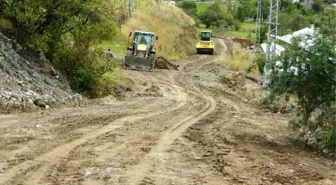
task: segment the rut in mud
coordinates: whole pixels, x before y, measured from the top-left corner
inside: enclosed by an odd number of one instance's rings
[[[151,73],[135,71],[128,71],[136,82],[144,85],[138,88],[140,92],[135,92],[133,97],[121,102],[109,100],[102,104],[79,108],[68,108],[49,110],[31,114],[0,116],[0,184],[8,185],[69,184],[78,184],[162,185],[178,184],[185,185],[214,184],[218,185],[247,184],[324,184],[334,184],[334,164],[327,159],[315,158],[312,154],[296,150],[285,137],[287,118],[279,114],[265,113],[257,108],[244,102],[218,85],[206,86],[195,77],[196,73],[206,70],[207,64],[226,59],[227,49],[224,40],[217,39],[216,44],[218,49],[214,56],[203,55],[193,56],[179,66],[179,70],[156,70]]]

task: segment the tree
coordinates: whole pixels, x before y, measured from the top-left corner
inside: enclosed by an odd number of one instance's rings
[[[12,25],[12,31],[19,42],[37,53],[45,54],[52,64],[68,76],[75,90],[92,92],[97,81],[106,71],[112,71],[113,67],[110,62],[106,62],[98,57],[97,53],[92,50],[92,46],[102,41],[111,39],[116,33],[117,27],[114,18],[114,14],[113,7],[107,6],[112,2],[109,0],[104,0],[100,1],[96,0],[19,0],[15,1],[9,0],[0,0],[0,18],[10,22]]]
[[[323,12],[320,16],[318,24],[315,24],[320,27],[320,32],[325,35],[328,35],[330,39],[332,39],[333,42],[336,42],[336,34],[335,36],[336,30],[336,9],[334,8],[325,8]]]
[[[197,16],[197,7],[196,2],[192,1],[190,1],[184,0],[180,5],[180,6],[186,14],[187,14],[194,17]]]
[[[214,24],[216,22],[222,19],[224,19],[224,13],[219,4],[220,3],[215,3],[211,5],[204,13],[200,15],[200,19],[206,26],[206,28],[210,28],[210,26]]]
[[[29,46],[38,51],[45,53],[49,59],[53,59],[53,54],[57,51],[64,41],[66,41],[65,37],[72,37],[75,41],[82,40],[84,35],[92,41],[95,40],[101,40],[102,36],[107,37],[111,37],[115,31],[114,25],[110,26],[101,23],[109,19],[107,16],[107,12],[103,13],[103,8],[101,3],[91,0],[77,1],[79,0],[24,0],[18,1],[2,0],[1,13],[0,17],[10,21],[16,31],[16,36],[21,43],[25,43]],[[95,30],[96,34],[85,34],[93,30]],[[106,26],[100,30],[102,26]]]
[[[332,129],[336,128],[335,118],[330,116],[334,114],[332,106],[335,102],[336,92],[336,50],[335,52],[336,45],[330,37],[326,35],[316,35],[312,38],[308,38],[314,42],[304,42],[300,44],[300,40],[297,40],[293,46],[289,46],[286,51],[278,60],[282,62],[283,66],[283,72],[279,73],[273,73],[272,77],[272,81],[269,87],[271,91],[270,96],[270,100],[274,100],[276,96],[284,95],[288,96],[293,94],[297,98],[298,112],[300,122],[296,124],[296,132],[302,132],[299,130],[304,130],[303,135],[309,133],[318,134],[318,144],[320,149],[328,146],[331,147],[335,145],[335,141],[329,140],[335,137],[335,133]],[[297,68],[297,73],[290,70],[291,65]],[[302,46],[310,46],[308,47],[302,50]],[[312,120],[312,113],[314,113],[313,117],[315,121]],[[316,131],[318,127],[320,131]]]
[[[200,20],[201,20],[203,24],[205,24],[207,28],[211,27],[212,25],[217,31],[221,30],[221,32],[225,30],[231,29],[232,30],[238,30],[239,28],[239,24],[237,20],[236,21],[232,14],[228,13],[229,10],[222,6],[221,5],[220,3],[214,3],[202,14],[200,16]]]
[[[256,8],[257,6],[255,1],[249,0],[242,0],[238,2],[240,3],[239,4],[237,10],[236,18],[241,21],[244,21],[246,17],[247,18],[250,17],[250,18],[255,17],[256,13]]]
[[[321,12],[323,9],[322,2],[319,0],[314,0],[312,4],[312,10],[316,12]]]

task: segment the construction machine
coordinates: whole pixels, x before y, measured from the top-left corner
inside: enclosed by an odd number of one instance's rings
[[[154,39],[158,41],[158,37],[153,34],[155,33],[136,30],[135,29],[134,33],[130,32],[129,34],[127,52],[124,63],[124,68],[135,69],[146,70],[151,71],[154,69],[155,65],[155,56],[156,52],[154,46]],[[130,45],[130,40],[132,36],[133,34],[133,36],[131,44]]]
[[[196,45],[196,50],[197,54],[201,54],[206,53],[213,55],[215,48],[215,46],[212,40],[212,35],[210,31],[201,31],[199,37],[200,35],[200,40]]]

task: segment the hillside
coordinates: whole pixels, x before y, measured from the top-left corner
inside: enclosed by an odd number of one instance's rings
[[[40,65],[39,61],[42,60],[33,57],[29,57],[24,54],[24,50],[21,45],[17,44],[14,40],[8,38],[0,32],[0,112],[10,112],[13,110],[19,111],[23,109],[33,108],[35,104],[41,107],[53,106],[64,101],[78,98],[82,99],[80,95],[74,95],[66,79],[57,71],[53,67],[46,65]]]
[[[197,33],[194,20],[183,12],[182,10],[174,6],[163,3],[158,6],[156,5],[152,5],[137,11],[133,13],[131,18],[123,25],[121,32],[126,38],[130,32],[136,30],[141,30],[155,32],[156,35],[159,36],[159,40],[155,42],[158,53],[157,55],[165,57],[171,60],[183,59],[194,52],[194,46],[197,40]]]
[[[70,83],[72,82],[59,72],[43,55],[39,56],[32,55],[28,58],[26,49],[14,40],[10,39],[0,32],[0,102],[1,108],[0,112],[6,113],[15,110],[31,110],[31,108],[44,107],[52,107],[61,103],[67,103],[83,98],[71,90]],[[153,1],[141,1],[136,12],[132,12],[132,17],[125,22],[121,27],[120,33],[114,36],[113,39],[102,42],[95,47],[99,50],[104,51],[109,47],[112,49],[118,58],[123,58],[127,42],[128,32],[136,30],[141,30],[154,32],[160,37],[156,43],[157,57],[162,56],[170,60],[175,60],[184,59],[194,52],[194,45],[197,39],[197,34],[194,20],[177,7],[162,3],[158,5]],[[116,70],[114,76],[122,76],[120,70]],[[121,17],[124,11],[119,11]],[[98,85],[96,88],[106,88]],[[67,73],[68,78],[73,77]],[[115,1],[110,1],[116,5]],[[126,6],[121,3],[121,7]],[[101,82],[103,78],[97,80]],[[108,91],[104,89],[100,91]],[[117,12],[115,16],[118,16]]]

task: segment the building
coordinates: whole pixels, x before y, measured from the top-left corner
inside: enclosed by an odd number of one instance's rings
[[[281,41],[277,44],[275,44],[275,50],[276,48],[275,54],[276,56],[280,56],[283,52],[287,52],[284,46],[288,44],[293,44],[294,37],[295,38],[302,38],[302,40],[299,44],[303,50],[309,51],[309,47],[314,43],[313,38],[315,30],[314,25],[310,26],[312,27],[307,27],[289,34],[282,36],[278,36],[278,40]],[[282,64],[280,61],[276,61],[275,64],[275,70],[281,72],[283,71]],[[288,72],[292,72],[294,75],[298,75],[298,68],[293,66],[291,66],[288,70]],[[261,47],[264,53],[268,52],[267,51],[267,43],[263,43],[262,42]],[[306,66],[302,66],[303,69]],[[274,44],[273,42],[272,45]]]
[[[313,0],[293,0],[293,3],[299,3],[303,6],[310,9],[311,7],[312,9]]]

